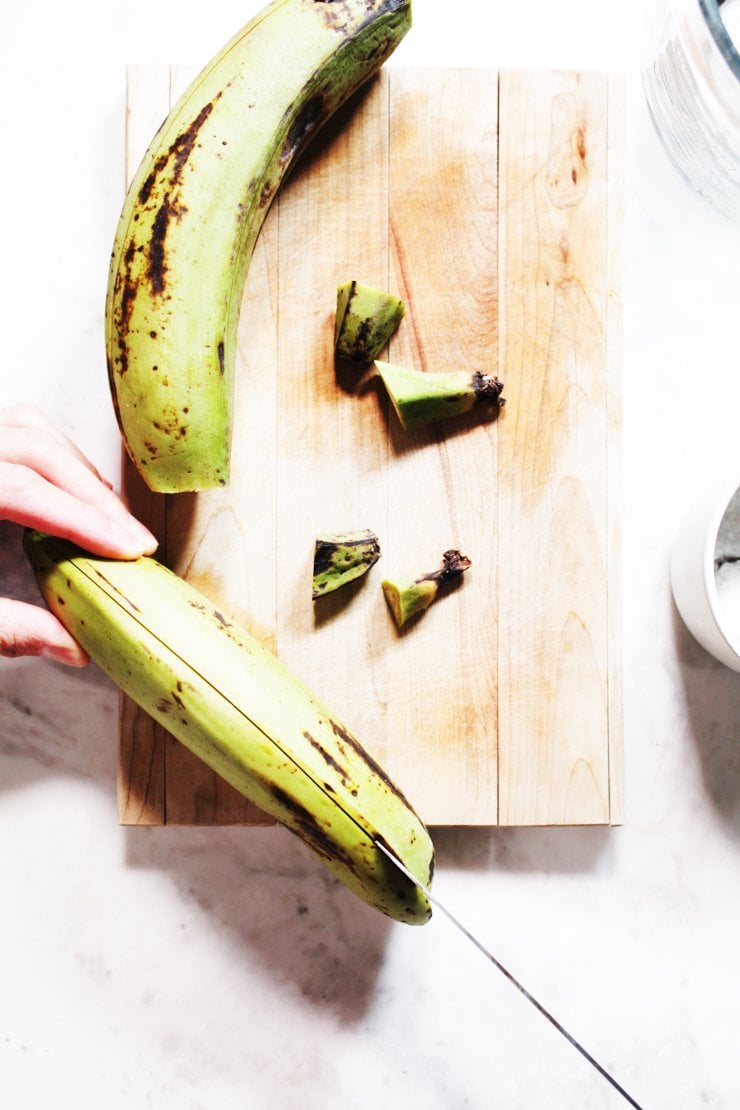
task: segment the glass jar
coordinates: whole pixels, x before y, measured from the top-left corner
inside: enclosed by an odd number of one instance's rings
[[[733,221],[740,222],[740,56],[727,27],[740,27],[740,3],[732,8],[733,22],[728,18],[734,0],[671,0],[660,8],[651,45],[651,57],[643,71],[643,82],[648,106],[659,136],[673,164],[692,190],[717,212]]]

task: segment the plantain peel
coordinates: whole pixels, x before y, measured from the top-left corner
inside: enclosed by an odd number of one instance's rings
[[[316,600],[345,586],[366,574],[381,556],[378,538],[369,528],[346,532],[324,532],[315,539],[312,587],[312,599]]]
[[[276,0],[265,7],[206,65],[174,107],[152,141],[128,190],[114,239],[106,300],[106,357],[112,398],[125,448],[148,487],[157,492],[195,491],[228,484],[232,437],[236,334],[243,292],[255,242],[278,187],[312,137],[344,101],[382,66],[411,26],[411,0]]]
[[[47,606],[117,686],[226,781],[295,834],[322,859],[331,872],[365,902],[393,919],[410,924],[424,924],[432,914],[428,898],[377,847],[382,842],[427,888],[433,875],[433,846],[428,832],[405,797],[346,727],[273,654],[216,608],[207,598],[152,558],[123,561],[93,557],[70,543],[38,532],[26,531],[23,545]]]
[[[396,295],[353,281],[338,286],[335,320],[335,352],[338,357],[348,359],[354,362],[368,364],[376,359],[398,327],[405,314],[405,305]]]

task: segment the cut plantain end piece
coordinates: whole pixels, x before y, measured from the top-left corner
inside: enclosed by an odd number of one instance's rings
[[[441,567],[434,571],[422,574],[408,575],[394,579],[385,579],[381,584],[388,605],[399,628],[403,627],[412,617],[425,611],[437,597],[441,588],[461,575],[471,564],[470,560],[454,548],[443,553]]]
[[[399,325],[405,313],[405,304],[394,295],[354,281],[338,286],[335,328],[335,352],[338,357],[369,365],[383,349]]]
[[[347,887],[365,902],[397,921],[420,925],[431,917],[431,906],[423,891],[387,859],[378,844],[384,844],[426,888],[432,877],[434,852],[429,833],[403,794],[344,724],[270,652],[201,593],[157,561],[146,557],[128,561],[95,557],[72,544],[38,532],[25,531],[24,547],[46,604],[104,673],[166,730],[234,788],[297,835]]]
[[[320,534],[315,541],[312,590],[312,599],[316,600],[342,587],[364,575],[379,560],[381,553],[378,538],[370,529],[363,530]]]
[[[497,377],[483,374],[479,372],[453,371],[442,373],[429,373],[411,368],[376,360],[375,364],[404,431],[412,431],[433,423],[469,412],[476,404],[483,403],[499,408],[506,404],[501,394],[504,387]]]

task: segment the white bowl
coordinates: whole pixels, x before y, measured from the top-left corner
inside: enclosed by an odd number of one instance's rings
[[[728,629],[727,614],[723,611],[716,582],[715,551],[718,533],[728,507],[740,487],[740,474],[728,479],[726,470],[723,475],[710,480],[699,493],[680,526],[672,547],[670,571],[673,596],[682,619],[698,642],[718,660],[735,671],[740,672],[740,623]]]

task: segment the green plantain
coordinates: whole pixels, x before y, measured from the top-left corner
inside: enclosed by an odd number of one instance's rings
[[[359,898],[396,920],[421,925],[432,915],[428,898],[379,849],[383,843],[427,887],[432,879],[433,845],[426,829],[401,792],[347,729],[278,659],[192,587],[152,558],[123,561],[94,557],[66,541],[28,530],[24,537],[25,550],[47,605],[103,671],[130,697],[225,780],[301,838]]]
[[[308,142],[335,110],[385,62],[411,26],[411,0],[272,0],[206,65],[171,111],[151,143],[130,185],[115,235],[106,302],[106,353],[112,397],[126,450],[150,489],[160,492],[192,491],[228,484],[231,447],[236,336],[243,291],[256,239],[278,187]]]

